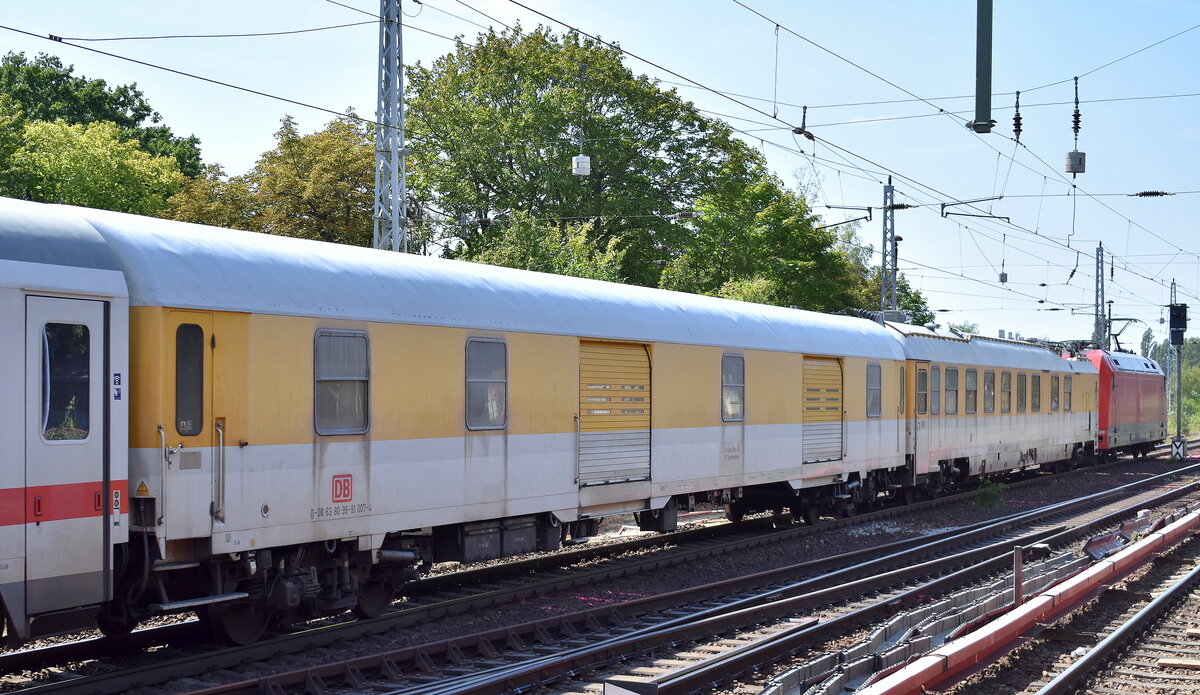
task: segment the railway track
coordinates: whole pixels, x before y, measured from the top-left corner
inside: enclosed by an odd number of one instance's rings
[[[740,578],[705,587],[582,612],[488,632],[351,659],[333,659],[325,665],[198,691],[208,693],[316,690],[315,683],[341,683],[353,688],[407,686],[397,692],[500,692],[518,690],[610,662],[619,662],[682,640],[698,640],[715,633],[739,634],[738,630],[756,630],[766,616],[781,614],[787,630],[801,629],[787,619],[798,611],[824,610],[829,603],[841,603],[849,618],[838,629],[847,630],[847,623],[867,624],[900,601],[915,601],[922,592],[943,590],[921,578],[936,573],[944,583],[962,582],[952,571],[991,572],[1004,562],[1012,542],[1030,543],[1057,531],[1071,508],[1083,504],[1098,505],[1127,491],[1110,490],[1085,502],[1078,500],[959,532],[949,532],[936,539],[917,539],[778,571],[773,586],[770,577]],[[880,590],[891,594],[883,600],[870,596]],[[810,575],[806,581],[794,581],[797,571]],[[1150,479],[1139,486],[1144,488],[1164,484]],[[934,560],[926,559],[936,550],[943,556]],[[910,589],[896,588],[897,582],[906,582]],[[243,653],[242,659],[259,658]],[[478,674],[467,679],[467,670]]]
[[[983,695],[1018,692],[1055,695],[1081,692],[1096,695],[1123,695],[1190,692],[1200,687],[1200,541],[1192,537],[1136,574],[1105,592],[1102,599],[1088,605],[981,673],[952,689],[955,695]]]
[[[826,531],[922,509],[922,504],[802,527],[764,531],[773,521],[759,520],[760,529],[751,533],[710,528],[625,542],[603,547],[579,549],[550,558],[542,557],[500,568],[488,568],[433,578],[419,594],[421,603],[411,602],[378,620],[328,625],[280,637],[244,649],[211,651],[208,646],[202,654],[184,654],[176,658],[154,657],[149,664],[105,674],[70,670],[72,660],[94,659],[106,650],[119,653],[165,645],[168,656],[196,643],[196,627],[190,624],[136,634],[130,642],[104,640],[47,649],[39,653],[9,654],[0,657],[0,673],[12,673],[14,666],[38,668],[38,664],[65,664],[63,679],[77,672],[82,677],[25,689],[29,692],[121,692],[130,688],[225,669],[286,653],[377,635],[403,627],[412,627],[452,614],[479,610],[484,607],[635,573],[695,561],[786,538]],[[456,654],[489,653],[485,643],[535,650],[558,649],[570,642],[573,634],[584,634],[597,625],[615,625],[618,632],[635,629],[623,613],[631,607],[598,609],[575,625],[568,619],[556,619],[557,623],[531,627],[523,634],[515,628],[496,636],[475,637],[474,641],[447,643],[441,656],[435,646],[427,646],[380,661],[380,672],[396,678],[409,660],[421,670],[437,660],[462,661]],[[649,558],[639,556],[601,562],[599,567],[567,569],[568,566],[592,563],[607,555],[629,552],[649,544],[681,544]],[[830,564],[813,564],[806,571],[816,576],[856,562],[856,558],[842,557]],[[489,585],[471,590],[473,577],[485,576]],[[356,683],[352,668],[342,675]],[[928,502],[926,506],[947,503],[943,500]],[[105,668],[101,665],[86,667],[93,671]]]

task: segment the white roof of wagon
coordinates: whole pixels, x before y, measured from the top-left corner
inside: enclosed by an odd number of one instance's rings
[[[121,270],[118,262],[101,235],[84,221],[65,208],[0,197],[0,259],[14,261],[106,270]]]
[[[897,329],[907,359],[959,365],[973,365],[987,367],[1009,368],[1028,371],[1039,370],[1069,371],[1083,373],[1097,373],[1095,367],[1088,361],[1064,359],[1045,347],[1024,342],[973,335],[957,338],[906,331]]]
[[[518,331],[616,339],[658,341],[903,360],[899,345],[887,330],[869,321],[662,290],[197,225],[81,208],[67,208],[87,220],[105,237],[127,273],[132,305],[161,306],[465,327],[481,330]]]

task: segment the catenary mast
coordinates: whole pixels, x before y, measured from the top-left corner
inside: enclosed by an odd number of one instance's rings
[[[402,26],[400,20],[400,0],[380,0],[379,84],[377,106],[374,224],[373,243],[374,248],[408,252],[407,218],[407,199],[405,175],[402,39]]]

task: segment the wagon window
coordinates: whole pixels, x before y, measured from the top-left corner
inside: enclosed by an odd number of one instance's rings
[[[506,343],[494,340],[469,339],[466,348],[466,417],[468,430],[503,429],[506,425],[506,400],[507,382]]]
[[[899,413],[904,415],[906,406],[906,384],[905,380],[906,376],[906,371],[904,366],[900,366],[900,371],[899,407]]]
[[[931,367],[930,382],[930,410],[931,414],[935,415],[939,414],[941,394],[941,368],[937,366]]]
[[[978,379],[977,370],[973,369],[966,370],[965,399],[965,412],[968,414],[975,414],[977,403]]]
[[[1011,373],[1006,371],[1001,373],[1001,413],[1008,413],[1011,411],[1012,395]]]
[[[947,367],[945,371],[945,414],[956,414],[958,409],[958,368]]]
[[[1030,396],[1032,412],[1040,412],[1041,398],[1041,374],[1033,374],[1031,377],[1031,392]]]
[[[1017,412],[1025,412],[1027,401],[1027,374],[1023,373],[1017,373]]]
[[[316,432],[321,435],[360,434],[368,430],[369,376],[368,336],[364,332],[321,329],[317,332],[315,342],[315,362],[314,421]]]
[[[739,422],[744,420],[744,357],[740,355],[723,355],[722,360],[722,387],[721,396],[722,420],[726,422]]]
[[[867,364],[866,397],[866,413],[867,417],[880,417],[882,408],[881,366],[877,364]]]
[[[42,439],[50,441],[87,439],[89,433],[90,373],[90,331],[86,325],[76,324],[48,323],[44,326],[42,338],[42,397],[41,401]]]
[[[995,400],[995,373],[992,371],[985,371],[984,378],[984,413],[990,413],[994,412]]]
[[[204,353],[203,329],[197,324],[179,324],[176,333],[175,418],[177,432],[184,436],[193,436],[201,434],[204,420],[203,415]]]
[[[1059,400],[1059,393],[1060,379],[1058,375],[1052,375],[1050,378],[1050,410],[1053,412],[1058,412],[1060,403]]]
[[[1064,377],[1063,384],[1063,411],[1072,411],[1072,381],[1073,377],[1069,375]]]
[[[928,403],[928,373],[926,369],[918,369],[917,376],[917,404],[917,414],[926,414]]]

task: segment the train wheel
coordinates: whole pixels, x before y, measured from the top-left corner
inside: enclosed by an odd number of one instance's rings
[[[794,519],[801,520],[807,525],[813,525],[817,522],[818,518],[815,505],[808,503],[799,503],[791,506],[790,511]]]
[[[137,624],[138,621],[131,616],[127,607],[123,606],[115,609],[105,606],[97,616],[97,628],[107,637],[121,637],[129,634]]]
[[[746,509],[744,503],[740,500],[738,500],[725,505],[725,511],[727,519],[733,523],[740,523],[744,518]]]
[[[206,606],[198,611],[201,620],[206,623],[213,635],[222,642],[233,645],[246,645],[257,641],[264,632],[272,617],[266,605],[256,602],[223,602]]]
[[[358,592],[358,601],[353,611],[358,617],[369,618],[378,617],[391,603],[394,593],[392,583],[388,580],[371,580],[363,583]]]

